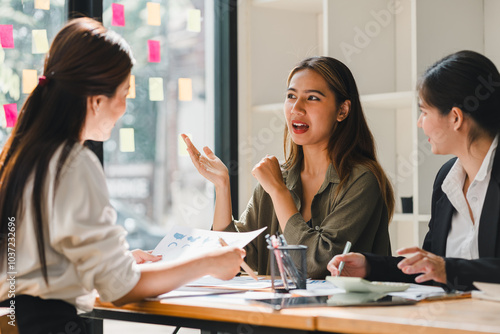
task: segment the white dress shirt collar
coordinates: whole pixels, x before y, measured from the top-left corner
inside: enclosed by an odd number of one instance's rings
[[[475,259],[479,257],[478,248],[478,231],[482,209],[484,202],[491,175],[492,166],[498,142],[498,136],[496,136],[493,141],[486,155],[476,176],[469,186],[466,196],[463,193],[463,187],[466,177],[466,173],[459,158],[455,163],[443,182],[442,189],[455,209],[452,218],[452,222],[447,241],[446,252],[446,257],[456,257],[470,259]],[[472,213],[473,220],[469,211],[469,206]]]

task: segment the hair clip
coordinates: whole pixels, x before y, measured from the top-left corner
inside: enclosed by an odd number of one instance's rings
[[[39,79],[39,85],[42,87],[46,86],[49,82],[49,79],[44,76],[40,76]]]

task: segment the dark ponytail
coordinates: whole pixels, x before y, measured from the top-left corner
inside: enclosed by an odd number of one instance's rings
[[[35,215],[33,223],[36,234],[39,259],[45,281],[48,284],[43,231],[48,219],[44,204],[48,202],[44,190],[49,163],[57,149],[62,146],[62,152],[57,162],[56,185],[60,172],[74,145],[80,142],[87,112],[87,97],[97,95],[113,96],[118,86],[125,81],[131,70],[134,61],[128,44],[118,35],[105,29],[102,24],[89,18],[80,18],[71,21],[57,34],[45,59],[44,75],[21,109],[18,120],[9,138],[0,155],[0,267],[6,266],[7,239],[9,218],[14,217],[16,222],[21,222],[24,211],[23,205],[32,205]],[[33,188],[32,203],[23,203],[23,196],[28,180],[33,175]]]

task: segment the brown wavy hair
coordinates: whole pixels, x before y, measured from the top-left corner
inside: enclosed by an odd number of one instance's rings
[[[46,211],[42,205],[47,201],[44,186],[49,167],[49,163],[57,149],[63,145],[62,153],[57,163],[56,184],[62,168],[75,144],[80,142],[87,112],[87,97],[97,95],[114,96],[118,86],[125,81],[131,71],[134,61],[130,48],[126,42],[117,34],[104,28],[101,23],[89,18],[78,18],[67,23],[56,36],[45,59],[44,68],[45,83],[39,83],[27,99],[22,107],[16,124],[0,155],[0,268],[6,256],[9,217],[16,217],[16,222],[20,222],[23,216],[23,194],[29,178],[32,174],[34,179],[32,202],[24,204],[34,206],[35,220],[24,224],[34,224],[37,240],[37,247],[44,280],[48,284],[44,239],[44,227],[47,223]]]
[[[340,183],[336,192],[337,196],[347,181],[354,166],[359,164],[367,167],[376,176],[390,219],[394,211],[394,193],[390,182],[377,159],[373,136],[367,124],[360,102],[358,90],[353,76],[348,67],[338,60],[330,57],[311,57],[300,62],[290,73],[287,80],[287,87],[292,78],[297,72],[307,69],[312,70],[322,76],[335,96],[338,109],[348,99],[351,103],[350,111],[346,119],[341,122],[335,122],[332,129],[327,149],[332,163],[340,178]],[[285,158],[284,169],[288,170],[302,159],[302,147],[294,143],[289,133],[287,126],[285,126],[284,137],[284,150]]]

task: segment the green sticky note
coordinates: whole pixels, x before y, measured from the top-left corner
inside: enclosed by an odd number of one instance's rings
[[[181,156],[189,156],[189,154],[187,151],[187,146],[183,139],[181,135],[179,135],[178,138],[178,155]],[[192,135],[187,133],[186,132],[187,137],[191,140],[192,140]]]
[[[193,32],[200,32],[201,30],[201,11],[197,9],[189,9],[188,12],[187,26],[187,30]]]
[[[47,32],[44,28],[40,30],[33,30],[32,33],[32,53],[35,54],[42,54],[48,52],[49,48],[49,46],[47,36]]]
[[[121,128],[120,131],[120,151],[123,152],[133,152],[135,151],[135,147],[134,130],[133,128]]]
[[[152,77],[150,78],[149,79],[149,97],[151,101],[163,101],[164,99],[163,84],[163,78],[157,77]]]

